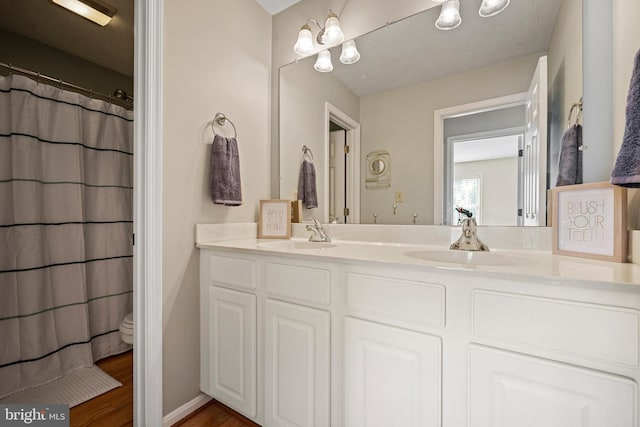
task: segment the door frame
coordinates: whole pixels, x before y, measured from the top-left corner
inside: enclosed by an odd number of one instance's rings
[[[346,130],[346,144],[351,148],[346,162],[347,172],[346,182],[349,193],[347,196],[347,201],[350,211],[351,223],[356,224],[360,223],[360,124],[355,120],[335,106],[328,102],[325,102],[325,139],[324,155],[326,166],[326,171],[323,171],[325,192],[324,197],[323,218],[324,222],[328,222],[329,214],[329,178],[328,167],[330,143],[330,121],[334,122]]]
[[[446,167],[443,173],[443,184],[442,188],[443,194],[443,222],[447,222],[447,215],[445,214],[444,207],[449,206],[453,199],[453,170],[454,166],[453,159],[453,149],[455,143],[506,136],[518,136],[518,150],[523,149],[526,126],[513,127],[467,134],[456,135],[446,138],[443,162],[443,165],[446,160]],[[518,182],[517,209],[522,208],[523,202],[523,183],[522,176],[523,172],[522,157],[518,156]],[[516,226],[523,226],[522,216],[518,216],[517,222]],[[481,218],[477,220],[481,223]],[[457,224],[447,224],[451,226]]]
[[[455,106],[434,110],[434,133],[433,144],[434,160],[433,211],[434,225],[444,225],[444,195],[445,170],[443,166],[445,145],[444,134],[444,121],[445,119],[458,117],[507,108],[526,104],[527,96],[527,91],[513,94]]]
[[[134,390],[133,394],[134,426],[163,426],[163,416],[162,310],[163,306],[162,287],[162,150],[162,56],[163,0],[135,0],[134,49],[135,62],[134,77],[135,104],[134,113],[134,231],[137,243],[134,247],[134,276],[133,280],[134,318]]]

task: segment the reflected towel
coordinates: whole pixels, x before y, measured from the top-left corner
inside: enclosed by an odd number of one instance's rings
[[[567,129],[562,138],[558,166],[558,174],[556,182],[556,186],[560,186],[578,184],[582,184],[582,152],[580,148],[582,145],[582,125],[576,124]]]
[[[640,50],[635,57],[629,92],[627,97],[626,114],[626,122],[623,140],[614,168],[611,174],[610,182],[615,185],[633,188],[640,188]]]
[[[237,142],[235,138],[227,138],[219,135],[215,135],[212,147],[210,179],[210,190],[213,203],[228,206],[238,206],[242,204],[241,185],[239,162],[239,156]]]
[[[307,209],[316,208],[318,207],[316,184],[316,172],[313,163],[307,160],[303,160],[300,170],[298,186],[298,199],[302,201]]]

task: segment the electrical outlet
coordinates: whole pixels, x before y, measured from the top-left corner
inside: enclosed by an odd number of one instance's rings
[[[395,194],[395,202],[397,203],[404,202],[404,193],[401,191],[396,191]]]

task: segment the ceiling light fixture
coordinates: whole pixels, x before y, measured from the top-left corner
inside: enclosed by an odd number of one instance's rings
[[[511,0],[483,0],[479,10],[479,15],[482,17],[490,17],[498,14],[504,10],[509,4]]]
[[[436,28],[443,30],[450,30],[458,27],[462,22],[459,10],[460,6],[460,0],[449,0],[442,4],[440,14],[435,24]]]
[[[116,8],[101,1],[97,0],[50,0],[50,2],[60,6],[101,26],[106,26],[116,14],[117,10]]]
[[[316,19],[309,18],[299,31],[297,40],[294,46],[294,50],[298,55],[307,56],[312,54],[320,47],[329,47],[341,44],[344,40],[344,33],[337,15],[330,10],[323,27]],[[342,53],[340,57],[340,61],[345,64],[352,64],[356,62],[360,59],[360,54],[357,49],[354,41],[351,40],[344,43],[342,47]],[[326,49],[319,52],[317,60],[314,67],[317,71],[324,72],[330,72],[333,68],[331,61],[331,53]],[[314,39],[311,26],[312,23],[320,29],[315,39],[318,46],[314,43]]]

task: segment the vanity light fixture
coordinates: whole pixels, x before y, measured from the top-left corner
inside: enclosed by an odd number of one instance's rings
[[[504,10],[509,4],[511,0],[483,0],[479,10],[479,15],[482,17],[490,17],[496,15]]]
[[[314,65],[314,69],[319,72],[330,72],[334,69],[331,60],[331,56],[329,50],[323,50],[318,53],[317,59]]]
[[[116,8],[99,0],[50,0],[50,2],[66,9],[91,21],[101,26],[106,26],[116,14],[117,10]]]
[[[342,43],[342,51],[340,57],[340,62],[347,65],[352,64],[356,62],[360,59],[360,54],[357,49],[356,45],[355,40],[350,40]]]
[[[460,0],[448,0],[442,4],[440,14],[435,24],[436,27],[441,30],[450,30],[458,27],[462,23],[462,19],[459,12],[460,6]]]
[[[330,10],[323,27],[316,19],[309,18],[299,31],[297,40],[294,46],[294,50],[297,54],[305,56],[313,54],[316,49],[313,39],[314,39],[311,26],[312,23],[320,29],[315,39],[317,44],[321,46],[325,46],[329,47],[337,45],[344,42],[344,35],[337,15]],[[360,54],[357,50],[354,39],[344,43],[342,47],[342,52],[340,56],[340,61],[345,64],[352,64],[356,62],[360,59]],[[331,59],[331,53],[327,50],[323,50],[318,53],[318,57],[314,67],[317,71],[324,72],[329,72],[333,70]]]

